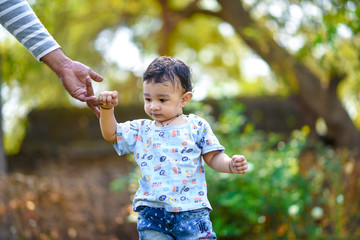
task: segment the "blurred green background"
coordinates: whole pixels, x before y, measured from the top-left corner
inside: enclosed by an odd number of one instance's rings
[[[158,55],[170,55],[181,59],[192,67],[195,87],[195,99],[187,109],[208,119],[229,155],[240,153],[246,156],[250,164],[250,171],[244,176],[217,173],[208,168],[207,173],[210,201],[214,209],[211,215],[215,229],[220,239],[356,239],[360,237],[360,194],[360,69],[359,64],[360,36],[360,5],[359,1],[335,0],[178,0],[71,0],[34,0],[29,2],[38,16],[68,56],[89,66],[104,77],[104,83],[93,83],[96,94],[103,90],[119,90],[120,107],[138,103],[138,109],[142,109],[141,76],[148,64]],[[35,110],[84,108],[85,104],[71,99],[53,72],[42,63],[38,63],[13,37],[1,28],[0,39],[2,112],[5,151],[8,157],[19,153],[29,127],[28,114]],[[26,233],[13,221],[15,230],[11,234],[21,239],[61,239],[61,228],[53,230],[37,225]],[[137,180],[136,170],[130,167],[130,174],[112,180],[108,187],[120,194],[125,191],[131,195]],[[4,217],[12,205],[10,196],[0,201],[0,220],[8,224]],[[68,237],[82,239],[76,225],[64,229]],[[26,201],[36,202],[37,197],[29,198],[25,196],[24,209],[35,211]],[[8,177],[13,184],[18,184],[18,177],[12,178],[15,171],[9,169]],[[96,122],[96,117],[90,114],[86,118]],[[127,118],[127,112],[119,114]]]

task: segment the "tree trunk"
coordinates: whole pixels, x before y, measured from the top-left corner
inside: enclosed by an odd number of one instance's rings
[[[6,175],[7,171],[7,165],[5,152],[3,142],[3,137],[2,118],[2,104],[1,87],[2,83],[1,70],[2,62],[0,56],[0,176],[2,176]]]
[[[359,230],[360,222],[360,199],[359,195],[360,191],[360,158],[359,156],[356,158],[351,158],[345,163],[343,168],[344,170],[343,176],[344,188],[344,210],[342,218],[346,219],[346,223],[345,228],[349,238],[352,237],[359,236],[360,234]]]
[[[237,32],[251,49],[253,49],[262,59],[268,63],[271,68],[278,76],[283,78],[291,87],[294,93],[298,95],[302,102],[317,115],[325,120],[328,128],[328,137],[332,139],[335,147],[346,148],[356,155],[360,155],[360,134],[347,112],[342,105],[332,85],[331,87],[332,82],[339,81],[338,78],[331,82],[326,86],[322,84],[319,78],[306,66],[291,55],[283,48],[273,40],[271,33],[261,25],[252,20],[249,13],[245,10],[240,1],[226,0],[218,0],[223,9],[217,15],[222,19],[232,25]]]
[[[3,138],[2,130],[0,130],[0,139],[1,137],[0,142],[0,177],[3,176],[5,176],[7,173],[7,166],[5,153],[3,145],[3,141],[2,136]]]

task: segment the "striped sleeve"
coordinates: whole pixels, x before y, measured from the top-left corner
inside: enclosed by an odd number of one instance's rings
[[[41,57],[54,50],[60,48],[59,44],[55,40],[49,33],[44,26],[40,21],[32,9],[29,5],[26,0],[0,0],[0,24],[2,25],[40,62]]]

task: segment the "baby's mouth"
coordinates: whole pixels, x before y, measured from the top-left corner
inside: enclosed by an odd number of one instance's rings
[[[160,118],[161,116],[161,114],[155,113],[152,114],[153,118]]]

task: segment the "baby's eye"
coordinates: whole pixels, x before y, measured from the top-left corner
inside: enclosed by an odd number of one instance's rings
[[[160,102],[164,102],[163,103],[167,101],[166,99],[160,99]]]
[[[152,100],[149,98],[145,98],[145,101],[150,102]]]

